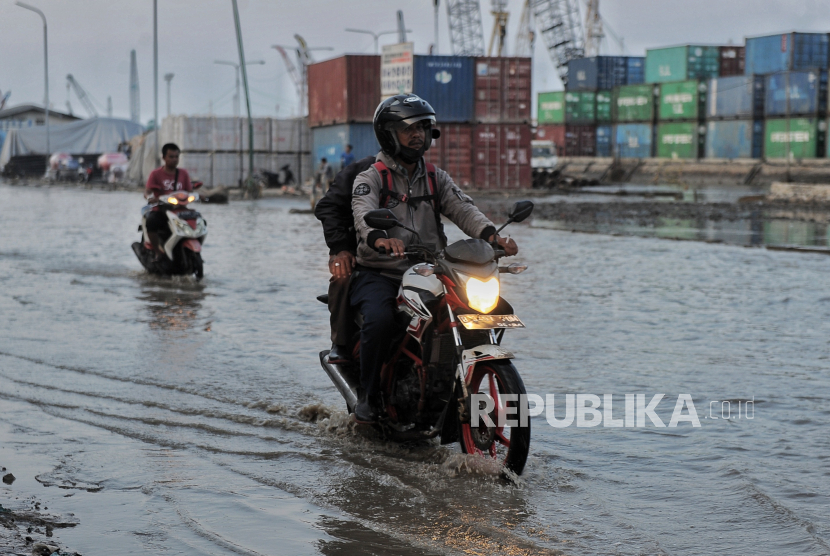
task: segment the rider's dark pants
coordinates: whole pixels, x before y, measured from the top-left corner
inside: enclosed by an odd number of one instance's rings
[[[363,316],[363,325],[361,332],[360,360],[361,364],[361,386],[368,395],[375,395],[380,391],[379,378],[383,364],[389,353],[392,341],[398,329],[395,319],[396,300],[401,281],[382,275],[377,271],[362,269],[351,283],[351,306]]]
[[[349,346],[356,327],[354,323],[353,313],[351,309],[349,296],[350,282],[350,278],[346,278],[336,279],[332,277],[328,290],[328,306],[330,313],[331,337],[333,344],[340,346]]]

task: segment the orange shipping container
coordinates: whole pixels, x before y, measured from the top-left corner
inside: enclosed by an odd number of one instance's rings
[[[380,56],[368,55],[346,55],[308,66],[308,92],[309,126],[316,127],[352,123],[371,123],[376,108],[380,101]]]

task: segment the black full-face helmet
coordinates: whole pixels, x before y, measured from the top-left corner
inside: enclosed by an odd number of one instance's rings
[[[437,139],[441,133],[435,128],[436,120],[435,111],[428,102],[413,94],[404,94],[390,97],[380,103],[375,112],[373,120],[374,132],[383,152],[391,156],[397,156],[409,163],[414,163],[429,149],[432,139]],[[404,129],[417,122],[423,122],[427,127],[426,139],[423,146],[419,150],[400,145],[396,132]]]

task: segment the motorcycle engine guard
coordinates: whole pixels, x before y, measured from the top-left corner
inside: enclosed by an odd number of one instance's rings
[[[194,239],[187,239],[182,242],[182,247],[188,249],[192,250],[193,252],[200,253],[202,249],[202,245],[198,240]]]

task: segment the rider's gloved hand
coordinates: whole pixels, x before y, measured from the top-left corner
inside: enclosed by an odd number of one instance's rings
[[[374,249],[379,251],[381,248],[385,249],[386,253],[392,256],[400,258],[404,258],[405,248],[404,244],[401,240],[394,238],[380,238],[375,241]]]
[[[489,241],[492,243],[495,240],[498,245],[504,249],[506,256],[513,256],[517,254],[519,250],[517,245],[515,241],[511,238],[503,238],[497,235],[491,237]]]
[[[347,278],[351,273],[354,267],[355,261],[355,255],[349,251],[345,250],[331,256],[328,263],[330,272],[335,279]]]

